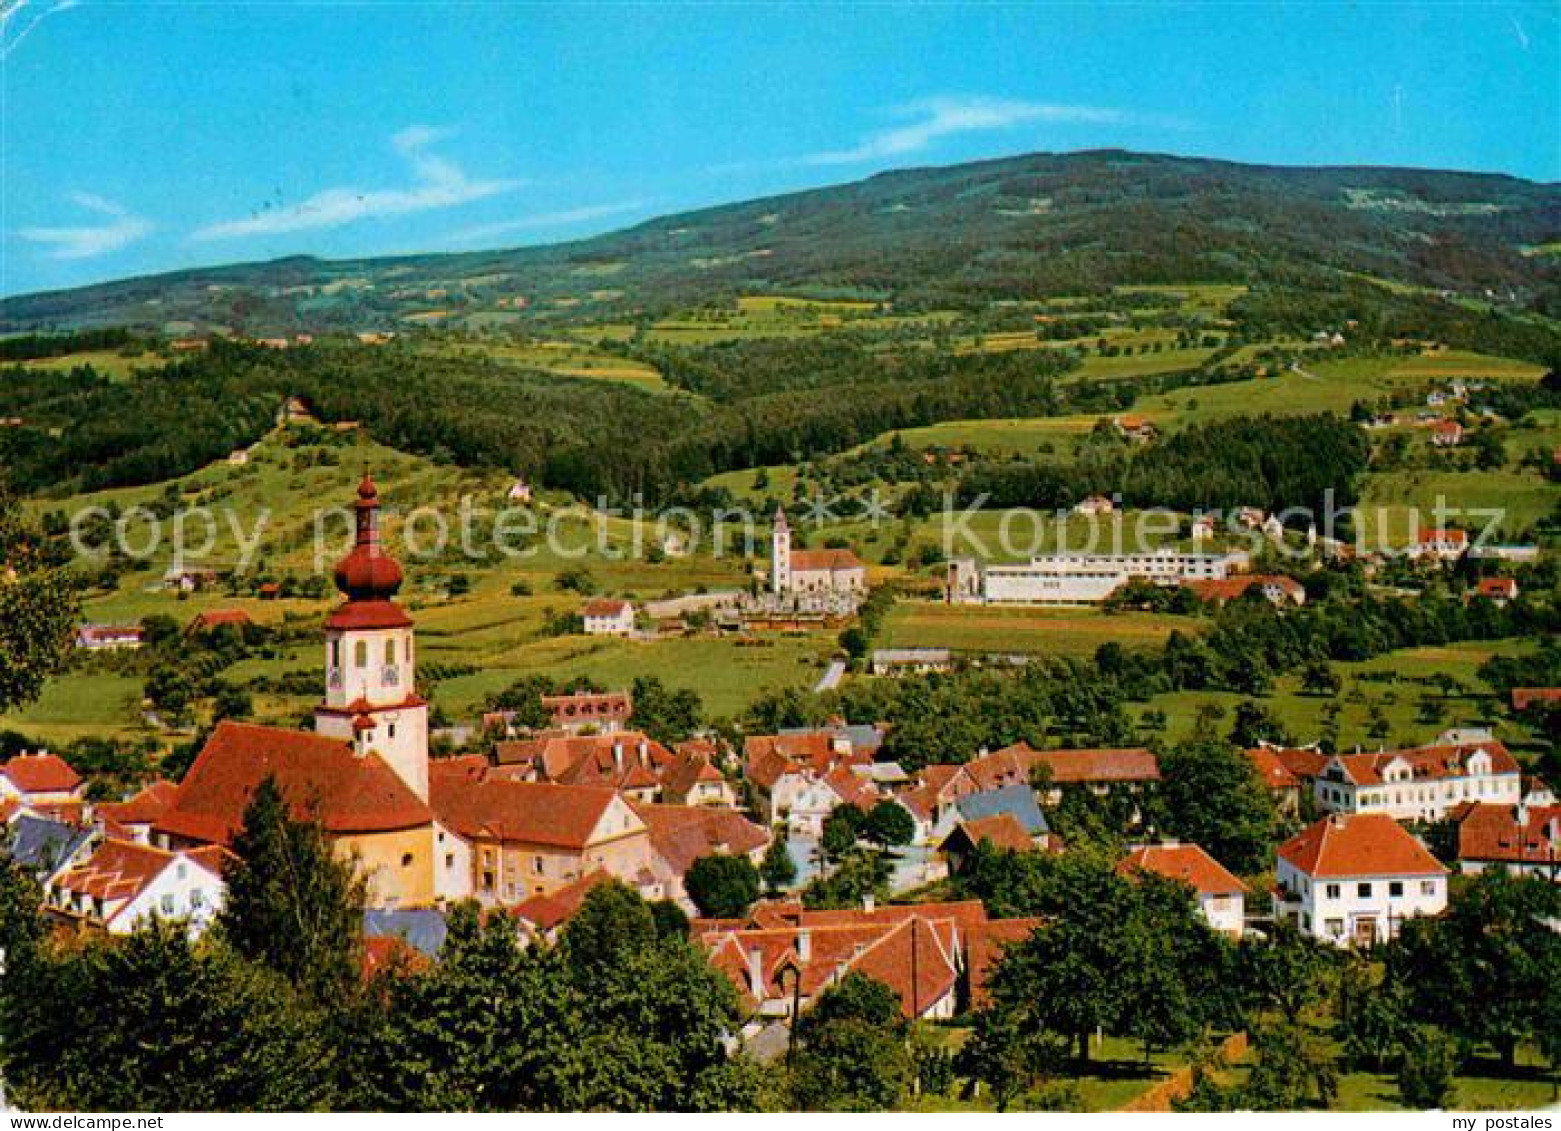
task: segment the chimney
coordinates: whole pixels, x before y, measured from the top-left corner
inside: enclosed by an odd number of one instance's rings
[[[763,971],[763,959],[762,950],[757,946],[752,946],[748,954],[748,970],[749,988],[754,998],[762,1002],[765,998]]]
[[[811,931],[805,928],[798,931],[795,941],[797,954],[800,960],[805,963],[811,961],[812,952],[811,943]]]
[[[616,770],[620,775],[623,770],[623,753],[624,755],[623,743],[621,739],[615,739],[612,745],[613,759]]]

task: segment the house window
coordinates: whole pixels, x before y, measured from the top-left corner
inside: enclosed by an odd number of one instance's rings
[[[455,863],[455,857],[453,853],[448,853],[445,858],[445,867],[449,870],[453,870]]]
[[[396,664],[396,649],[394,638],[385,640],[384,659],[384,663],[388,666]]]
[[[189,900],[192,910],[197,910],[205,907],[205,894],[203,890],[197,889],[190,893]]]
[[[544,873],[544,859],[538,855],[532,859],[534,874],[541,875]]]
[[[396,728],[395,724],[389,724],[388,729],[388,734],[390,739],[394,739],[396,734]]]
[[[360,640],[356,643],[354,652],[355,660],[355,666],[362,669],[368,665],[368,648],[367,641]]]
[[[410,853],[404,853],[401,859],[401,864],[403,868],[410,867],[413,862],[413,855]]]
[[[175,905],[173,894],[166,894],[161,897],[160,907],[163,914],[168,915],[173,914]]]
[[[1341,885],[1334,883],[1329,883],[1326,888],[1326,894],[1328,899],[1336,899],[1340,897],[1341,893]]]
[[[1436,885],[1434,880],[1423,880],[1420,885],[1420,891],[1423,896],[1433,896],[1436,892]]]
[[[1331,937],[1336,938],[1342,937],[1344,930],[1344,923],[1343,919],[1337,918],[1326,919],[1325,926],[1326,933]]]
[[[1361,898],[1369,898],[1372,894],[1372,884],[1368,882],[1364,882],[1357,885],[1357,895]]]
[[[1403,883],[1399,881],[1394,881],[1389,883],[1389,893],[1390,897],[1402,897],[1404,893],[1403,887]]]

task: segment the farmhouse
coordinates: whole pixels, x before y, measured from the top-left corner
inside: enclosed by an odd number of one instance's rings
[[[1315,798],[1322,811],[1341,813],[1382,813],[1402,821],[1434,821],[1443,819],[1456,806],[1468,800],[1516,804],[1521,796],[1521,773],[1518,764],[1501,742],[1450,743],[1398,751],[1334,755],[1315,781]]]
[[[1349,815],[1334,814],[1323,818],[1278,848],[1275,913],[1295,921],[1303,934],[1338,945],[1366,945],[1395,938],[1405,920],[1414,916],[1439,914],[1447,905],[1447,869],[1391,817],[1380,812]]]
[[[1503,605],[1519,596],[1519,586],[1515,579],[1507,577],[1492,577],[1479,580],[1475,590],[1475,595],[1480,598],[1492,601],[1498,605]]]
[[[1243,575],[1217,580],[1199,580],[1184,582],[1184,586],[1205,603],[1222,605],[1254,590],[1275,606],[1303,605],[1307,599],[1304,587],[1292,578],[1282,575]]]
[[[1414,556],[1423,559],[1432,559],[1444,562],[1456,561],[1468,552],[1469,546],[1468,532],[1460,529],[1446,528],[1424,528],[1419,531],[1416,543],[1411,549]]]
[[[1438,420],[1431,425],[1431,443],[1438,447],[1456,447],[1462,443],[1464,431],[1462,426],[1458,421],[1448,418]]]
[[[142,646],[144,639],[143,630],[138,626],[104,625],[87,624],[78,628],[74,641],[75,648],[93,651],[136,649]]]
[[[588,635],[629,636],[634,632],[635,622],[633,605],[627,601],[612,599],[598,599],[587,602],[582,609],[583,632]]]
[[[1124,414],[1113,418],[1112,425],[1117,434],[1131,442],[1146,443],[1153,440],[1159,433],[1155,424],[1147,418],[1135,415]]]

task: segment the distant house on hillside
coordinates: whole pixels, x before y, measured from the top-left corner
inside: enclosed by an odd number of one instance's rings
[[[1112,424],[1116,432],[1125,439],[1137,443],[1147,443],[1158,436],[1158,429],[1152,421],[1142,416],[1127,414],[1114,417]]]
[[[631,636],[635,628],[634,608],[630,602],[616,599],[596,599],[586,603],[582,609],[583,631],[588,635]]]
[[[138,626],[110,625],[96,625],[91,624],[81,626],[77,631],[74,641],[75,648],[94,651],[141,648],[144,638],[143,630]]]

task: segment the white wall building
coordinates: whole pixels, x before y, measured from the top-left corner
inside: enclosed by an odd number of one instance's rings
[[[850,549],[796,550],[792,549],[789,525],[783,510],[778,508],[774,517],[771,551],[771,590],[778,596],[796,596],[825,594],[858,595],[865,593],[867,587],[865,566]]]
[[[1405,821],[1440,821],[1455,807],[1467,801],[1517,805],[1521,797],[1521,772],[1517,763],[1501,742],[1485,742],[1439,745],[1398,751],[1337,755],[1330,759],[1315,781],[1315,797],[1321,811],[1344,813],[1381,813]]]
[[[230,854],[218,846],[172,852],[128,841],[108,839],[85,861],[55,873],[44,883],[45,909],[54,916],[100,928],[112,934],[127,934],[154,918],[186,923],[192,935],[202,933],[223,906],[226,890],[221,871]]]
[[[951,560],[948,569],[948,592],[951,603],[1090,604],[1103,602],[1114,592],[1135,578],[1168,585],[1191,581],[1222,580],[1249,567],[1250,555],[1239,550],[1223,554],[1185,553],[1167,548],[1136,554],[1099,554],[1065,553],[1033,557],[1028,563],[982,565],[969,558]]]
[[[634,606],[628,601],[610,599],[599,599],[588,602],[582,610],[583,631],[588,635],[630,636],[635,630]]]
[[[1326,816],[1282,845],[1278,850],[1276,914],[1295,921],[1303,934],[1340,946],[1377,943],[1396,937],[1406,918],[1440,914],[1447,905],[1447,869],[1395,820],[1384,813]]]

